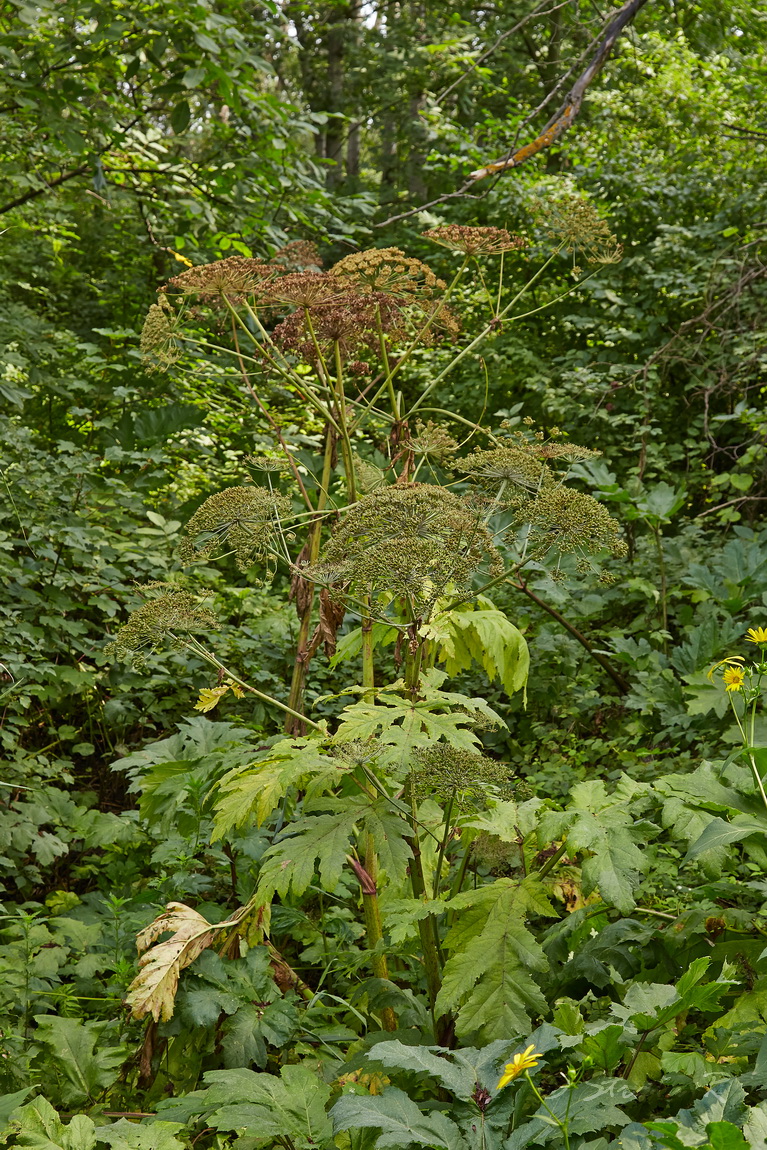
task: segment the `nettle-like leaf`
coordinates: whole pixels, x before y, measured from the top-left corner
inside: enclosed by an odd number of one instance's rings
[[[475,752],[481,745],[480,737],[470,728],[478,721],[495,726],[505,726],[502,720],[483,699],[469,697],[439,689],[446,678],[444,672],[432,670],[424,675],[417,700],[401,695],[402,683],[377,693],[377,703],[361,701],[344,709],[334,741],[340,743],[375,740],[379,761],[387,765],[395,778],[403,778],[409,768],[413,751],[418,748],[431,746],[441,740],[459,749]]]
[[[279,1076],[240,1068],[206,1073],[204,1080],[206,1088],[175,1100],[169,1100],[158,1105],[158,1114],[187,1123],[194,1115],[205,1115],[205,1124],[217,1130],[244,1132],[250,1146],[259,1146],[288,1136],[298,1150],[319,1150],[332,1144],[332,1126],[325,1109],[332,1090],[308,1065],[283,1065]]]
[[[302,894],[313,880],[316,867],[323,889],[333,892],[349,855],[350,843],[360,829],[370,833],[382,867],[393,881],[402,880],[412,851],[405,840],[407,825],[385,800],[353,799],[316,800],[314,808],[331,808],[325,813],[310,814],[294,822],[285,836],[267,851],[263,858],[258,891],[258,900],[269,901],[276,892],[284,897],[291,888],[294,894]]]
[[[527,1033],[530,1028],[530,1014],[545,1014],[549,1008],[532,974],[546,970],[548,966],[544,953],[525,924],[525,918],[531,915],[557,917],[541,885],[530,878],[517,883],[510,879],[502,878],[477,890],[463,892],[447,904],[449,910],[459,912],[442,945],[451,953],[444,970],[442,986],[436,1004],[438,1012],[457,1014],[456,1029],[460,1037],[484,1043]]]
[[[439,1111],[424,1115],[406,1093],[395,1087],[389,1087],[379,1096],[346,1095],[340,1098],[330,1112],[336,1133],[364,1128],[372,1128],[382,1131],[374,1143],[376,1150],[383,1150],[390,1147],[394,1150],[403,1150],[411,1145],[431,1147],[437,1150],[467,1150],[467,1146],[457,1125]]]
[[[447,674],[452,677],[471,666],[473,662],[479,663],[484,669],[491,681],[498,679],[508,695],[526,688],[530,659],[528,645],[523,635],[489,599],[479,595],[473,603],[463,604],[437,616],[429,622],[426,634],[438,644],[437,662],[444,662]]]
[[[546,1109],[542,1105],[530,1120],[516,1129],[506,1143],[506,1150],[524,1150],[527,1146],[539,1147],[556,1140],[559,1145],[562,1136],[560,1127],[554,1120],[554,1115],[561,1122],[567,1121],[570,1136],[601,1131],[606,1127],[628,1125],[630,1119],[618,1106],[634,1101],[634,1093],[625,1081],[614,1078],[600,1078],[573,1087],[565,1086],[546,1096]]]
[[[230,830],[254,821],[259,827],[277,807],[290,787],[300,787],[306,791],[309,799],[328,790],[338,780],[341,763],[323,751],[322,745],[315,737],[282,739],[260,758],[229,771],[218,783],[213,836],[214,841],[221,838]]]
[[[129,987],[125,1001],[131,1007],[133,1018],[141,1018],[149,1014],[156,1020],[168,1021],[172,1016],[180,972],[192,963],[210,945],[219,932],[238,923],[242,913],[225,922],[212,924],[196,911],[182,903],[171,902],[163,913],[137,936],[138,952],[147,951],[139,960],[140,971]],[[165,932],[171,932],[172,937],[147,950]]]
[[[572,788],[570,805],[562,812],[548,812],[542,816],[539,828],[539,841],[542,846],[556,840],[564,840],[569,855],[582,855],[582,884],[586,896],[597,889],[605,901],[615,906],[623,913],[629,913],[635,904],[634,892],[651,862],[650,853],[640,849],[657,830],[652,823],[636,818],[637,799],[645,795],[646,789],[624,777],[613,794],[609,794],[603,782],[596,780],[578,783]]]

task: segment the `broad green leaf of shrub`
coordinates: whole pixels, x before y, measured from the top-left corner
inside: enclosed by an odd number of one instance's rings
[[[373,1128],[382,1131],[374,1144],[377,1150],[403,1150],[412,1145],[431,1147],[437,1150],[466,1150],[467,1145],[455,1123],[437,1110],[425,1116],[407,1094],[395,1087],[389,1087],[379,1096],[346,1095],[339,1099],[330,1112],[336,1133],[364,1128]]]
[[[31,1093],[32,1087],[28,1087],[10,1094],[0,1096],[0,1134],[7,1128],[12,1113],[18,1109],[22,1104],[25,1098]]]
[[[330,1087],[309,1067],[301,1064],[283,1066],[279,1075],[259,1074],[244,1069],[212,1072],[205,1076],[205,1083],[211,1085],[211,1101],[215,1097],[216,1110],[207,1116],[207,1124],[218,1130],[243,1130],[252,1146],[289,1136],[298,1150],[327,1146],[331,1143],[332,1127],[325,1108],[331,1092]]]
[[[542,846],[558,839],[566,842],[568,855],[582,855],[582,881],[585,895],[598,890],[604,900],[627,915],[635,905],[634,893],[642,875],[650,867],[650,855],[639,847],[638,843],[646,844],[648,833],[656,830],[648,823],[636,818],[631,784],[609,796],[603,781],[593,780],[576,784],[571,791],[571,800],[567,810],[560,812],[547,812],[540,820],[539,837]]]
[[[183,1150],[185,1143],[176,1137],[183,1129],[183,1124],[173,1122],[159,1121],[148,1124],[138,1124],[122,1118],[108,1126],[102,1126],[97,1129],[96,1136],[97,1141],[106,1143],[114,1150]]]
[[[711,820],[696,840],[690,846],[686,858],[689,862],[708,852],[717,852],[734,842],[742,842],[754,834],[767,836],[767,819],[760,817],[737,816],[729,823],[720,818]]]
[[[35,1018],[37,1025],[36,1040],[45,1047],[55,1066],[61,1099],[68,1107],[96,1101],[101,1093],[116,1080],[118,1070],[125,1060],[129,1050],[124,1046],[106,1046],[102,1041],[107,1024],[96,1022],[84,1022],[79,1019],[49,1015],[40,1015]]]
[[[53,1107],[43,1096],[39,1096],[15,1111],[12,1127],[16,1131],[14,1140],[16,1145],[31,1148],[31,1150],[92,1150],[95,1145],[95,1125],[89,1117],[83,1114],[75,1115],[66,1126]]]
[[[451,953],[444,969],[442,986],[435,1005],[439,1013],[456,1013],[456,1031],[462,1038],[480,1043],[526,1034],[530,1029],[530,1015],[547,1014],[548,1005],[531,973],[545,971],[548,966],[544,953],[524,923],[528,914],[557,917],[540,884],[529,878],[517,883],[510,879],[502,878],[476,890],[463,892],[447,904],[448,909],[458,913],[444,940],[444,949]]]
[[[522,1150],[529,1146],[543,1146],[555,1139],[558,1145],[562,1135],[560,1128],[552,1119],[551,1113],[561,1121],[567,1120],[570,1135],[597,1132],[608,1126],[626,1126],[631,1119],[618,1106],[634,1101],[634,1093],[624,1080],[613,1078],[601,1078],[571,1088],[566,1086],[558,1089],[546,1096],[546,1109],[540,1107],[530,1120],[514,1131],[506,1143],[506,1150]]]
[[[622,1004],[613,1004],[612,1014],[624,1021],[629,1021],[640,1031],[648,1031],[664,1026],[691,1009],[707,1012],[717,1009],[721,997],[728,989],[732,982],[726,976],[720,980],[707,983],[702,982],[710,964],[710,959],[702,957],[693,961],[675,985],[635,982],[628,988]]]

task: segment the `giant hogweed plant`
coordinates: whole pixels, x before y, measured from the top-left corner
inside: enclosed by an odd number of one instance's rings
[[[526,640],[486,593],[530,569],[559,575],[563,555],[589,569],[624,551],[617,524],[597,501],[567,484],[568,466],[595,453],[522,421],[493,429],[436,407],[439,385],[458,362],[479,351],[497,328],[555,303],[528,303],[531,290],[563,252],[596,264],[620,258],[605,222],[585,203],[573,198],[552,208],[542,222],[548,248],[526,280],[519,274],[525,242],[500,228],[440,227],[425,236],[456,255],[456,272],[448,285],[421,261],[390,247],[357,253],[321,272],[315,254],[296,244],[269,262],[234,257],[183,272],[168,284],[146,319],[141,348],[159,369],[201,355],[230,357],[272,440],[272,449],[248,461],[260,478],[210,496],[188,522],[181,558],[190,565],[232,553],[240,569],[269,579],[280,565],[289,572],[300,625],[288,701],[270,700],[285,716],[285,736],[220,778],[212,796],[217,839],[250,823],[274,828],[251,900],[223,923],[212,924],[184,904],[174,904],[140,936],[141,970],[128,995],[135,1017],[171,1018],[180,971],[212,944],[228,955],[269,940],[270,909],[275,898],[287,904],[317,887],[332,895],[347,867],[356,877],[380,1026],[391,1032],[398,1028],[396,982],[424,988],[435,1041],[492,1041],[526,1031],[547,1006],[534,977],[547,960],[525,921],[556,916],[550,900],[559,867],[585,853],[584,896],[604,885],[604,896],[626,909],[642,862],[628,808],[632,796],[582,795],[582,807],[618,818],[623,856],[619,882],[595,860],[604,831],[571,833],[579,818],[542,819],[541,799],[514,802],[505,769],[483,752],[481,730],[504,722],[484,701],[447,689],[446,677],[476,660],[511,693],[525,687],[529,661]],[[206,711],[229,689],[268,698],[248,681],[248,669],[225,666],[204,634],[215,625],[210,609],[187,578],[146,588],[147,598],[115,639],[115,652],[134,661],[166,639],[208,660],[219,676],[197,705]],[[306,713],[306,667],[321,645],[337,664],[361,653],[361,680],[341,687],[349,701],[332,724]],[[454,303],[473,269],[490,314],[480,333],[462,342]],[[428,363],[429,350],[437,341],[457,344],[449,362],[414,394],[408,365]],[[501,864],[501,876],[480,884],[466,880],[481,853]],[[397,679],[383,681],[381,648],[394,642]],[[303,409],[302,444],[282,413]],[[337,633],[347,613],[357,625],[337,643]],[[314,1002],[314,993],[292,974],[298,993]]]

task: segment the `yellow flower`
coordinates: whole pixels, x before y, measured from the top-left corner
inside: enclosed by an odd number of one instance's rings
[[[525,1071],[538,1065],[538,1060],[540,1056],[535,1050],[534,1045],[529,1045],[523,1053],[514,1055],[512,1061],[506,1064],[503,1074],[496,1089],[499,1090],[514,1080]]]
[[[740,666],[745,660],[739,656],[732,656],[721,660],[712,666],[706,676],[713,682],[714,673],[719,670],[720,666],[729,669],[740,670]]]
[[[722,677],[727,691],[741,691],[745,676],[744,670],[736,666],[730,666],[725,669]]]
[[[760,627],[753,628],[749,628],[746,637],[747,641],[757,644],[767,644],[767,629]]]

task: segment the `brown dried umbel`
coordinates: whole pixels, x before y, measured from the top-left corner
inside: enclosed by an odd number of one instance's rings
[[[419,615],[425,616],[449,585],[459,591],[468,590],[473,575],[484,562],[494,571],[499,570],[500,560],[489,533],[476,510],[464,499],[438,486],[423,484],[391,486],[367,495],[349,511],[323,553],[321,567],[331,581],[377,594],[408,598]]]
[[[356,359],[363,350],[377,351],[379,346],[378,323],[384,333],[389,335],[399,330],[403,323],[402,312],[390,298],[379,293],[364,295],[347,291],[332,303],[319,304],[308,309],[294,312],[274,329],[273,339],[283,350],[292,352],[315,366],[320,355],[332,363],[336,345],[342,360]],[[361,374],[359,363],[355,363],[355,374]]]
[[[276,252],[271,262],[283,268],[288,272],[305,271],[318,271],[322,269],[323,262],[317,247],[313,242],[305,240],[296,240],[290,242]]]
[[[290,500],[259,486],[229,488],[208,498],[194,514],[186,526],[186,537],[178,548],[183,562],[188,563],[208,557],[224,543],[234,552],[238,569],[245,571],[255,562],[261,562],[270,570],[273,565],[273,544],[282,519],[289,515],[291,508]]]
[[[509,251],[518,250],[527,246],[527,241],[522,237],[513,235],[504,228],[455,225],[447,225],[428,230],[422,236],[450,250],[470,256],[499,254]]]
[[[166,286],[207,299],[225,296],[231,299],[240,299],[245,296],[253,294],[267,282],[279,275],[279,269],[255,259],[235,256],[204,265],[200,265],[189,269],[172,278]]]
[[[290,305],[300,308],[310,308],[320,304],[337,303],[343,299],[348,289],[332,276],[321,272],[292,272],[267,283],[261,291],[261,298],[264,302]]]
[[[413,299],[419,296],[427,298],[445,289],[445,282],[437,277],[428,266],[417,259],[409,257],[395,246],[355,253],[345,257],[332,268],[330,274],[339,278],[356,291],[364,293],[382,293],[404,300]]]

